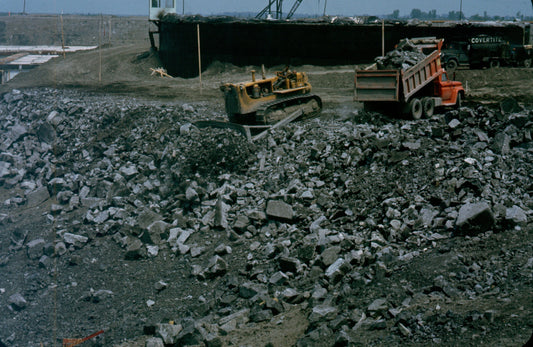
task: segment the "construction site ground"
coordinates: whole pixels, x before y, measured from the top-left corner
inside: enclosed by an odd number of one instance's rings
[[[25,340],[20,331],[10,340],[10,335],[0,331],[0,341],[9,346],[16,346],[20,342],[50,346],[63,338],[84,337],[98,330],[99,320],[104,321],[102,329],[109,329],[92,345],[143,346],[149,337],[142,328],[154,323],[150,319],[153,309],[143,303],[160,279],[180,281],[178,292],[204,293],[202,281],[191,280],[189,266],[161,256],[134,262],[124,260],[123,250],[114,242],[107,242],[108,238],[96,238],[92,243],[76,251],[76,259],[65,263],[60,257],[55,261],[61,265],[55,269],[53,264],[37,279],[28,278],[28,273],[37,273],[35,261],[27,259],[25,252],[16,253],[13,237],[0,236],[0,259],[9,257],[9,262],[0,266],[0,288],[10,289],[18,286],[20,292],[26,291],[25,283],[38,293],[43,288],[53,292],[52,282],[71,283],[74,287],[72,297],[47,295],[42,304],[36,296],[31,304],[12,318],[19,323],[8,322],[10,328],[20,323],[21,331],[35,327],[35,332],[26,332],[31,340]],[[0,94],[12,93],[13,89],[22,90],[61,89],[96,97],[120,99],[141,104],[176,105],[188,104],[207,113],[213,118],[225,116],[222,94],[219,88],[222,83],[248,80],[252,69],[261,71],[260,60],[256,66],[239,67],[226,63],[216,63],[206,68],[201,77],[189,79],[165,77],[154,71],[161,67],[156,52],[150,49],[147,17],[64,16],[64,40],[70,45],[89,45],[101,43],[101,48],[92,51],[74,53],[59,57],[29,72],[20,74],[7,84],[0,86]],[[520,277],[518,272],[510,275],[515,289],[504,298],[488,294],[473,300],[448,300],[438,303],[443,312],[449,309],[457,313],[498,311],[497,319],[483,323],[489,328],[469,330],[442,340],[441,334],[432,342],[442,345],[467,346],[487,345],[502,346],[520,346],[528,340],[533,330],[533,297],[530,277]],[[374,297],[387,296],[388,289],[405,280],[415,283],[434,276],[447,262],[442,258],[452,253],[461,253],[470,259],[470,263],[505,254],[509,262],[517,261],[516,268],[533,257],[533,234],[530,215],[529,225],[520,232],[510,229],[482,239],[456,237],[446,245],[452,251],[429,251],[376,283],[360,291],[359,295],[380,293]],[[516,100],[531,115],[533,104],[533,69],[517,68],[499,68],[478,70],[459,69],[454,76],[467,88],[466,106],[474,110],[479,107],[499,108],[499,103],[509,98]],[[362,106],[353,101],[353,82],[355,66],[305,66],[291,67],[307,73],[314,92],[323,99],[323,111],[318,117],[322,120],[351,118]],[[247,346],[291,346],[304,336],[309,323],[307,307],[295,306],[278,319],[244,326],[222,339],[224,345]],[[61,36],[59,16],[28,16],[0,17],[5,25],[1,44],[58,44]],[[11,221],[0,223],[0,234],[31,235],[28,239],[45,238],[50,229],[47,213],[54,202],[50,200],[36,207],[19,206],[0,209],[4,213],[8,211]],[[182,300],[178,306],[183,307],[190,301],[190,312],[199,304],[190,298],[170,298],[169,290],[157,300],[166,303],[163,313],[157,316],[172,321],[189,312],[175,312],[172,308],[172,300]],[[94,286],[114,291],[114,299],[99,307],[87,302],[86,294]],[[387,333],[379,329],[368,329],[360,333],[359,345],[386,343]],[[0,186],[0,202],[10,199],[14,191]],[[100,37],[100,23],[110,23],[111,35]],[[1,292],[0,299],[2,310],[7,310],[9,293]],[[247,256],[237,242],[233,247],[233,257]],[[431,300],[417,304],[428,310],[435,310],[435,302]],[[411,341],[404,339],[401,345],[427,345],[430,341]],[[284,67],[278,66],[266,68],[269,76]],[[6,315],[1,315],[0,326],[7,326]],[[120,130],[126,132],[131,127],[127,124]],[[238,265],[238,258],[227,263]],[[131,304],[129,308],[113,306]]]

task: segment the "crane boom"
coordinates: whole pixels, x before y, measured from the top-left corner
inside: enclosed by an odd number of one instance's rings
[[[286,18],[289,19],[291,18],[303,0],[296,0],[288,14]]]
[[[282,19],[283,17],[282,9],[283,7],[283,0],[268,0],[268,4],[254,17],[258,19],[262,18],[268,13],[270,14],[272,6],[275,5],[276,7],[276,13],[275,18],[278,19]],[[295,1],[288,14],[286,18],[286,19],[290,19],[298,8],[302,2],[304,0],[295,0]]]
[[[276,1],[277,0],[269,0],[269,2],[267,6],[257,14],[255,18],[257,18],[258,19],[263,17],[266,13],[270,11],[271,7]]]

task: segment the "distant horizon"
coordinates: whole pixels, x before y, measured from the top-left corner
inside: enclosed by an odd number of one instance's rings
[[[126,14],[102,13],[80,12],[63,12],[59,13],[49,12],[20,12],[4,11],[0,10],[1,16],[43,15],[44,16],[69,15],[88,16],[99,16],[103,15],[105,16],[128,17],[146,17],[148,20],[149,14]],[[209,14],[191,13],[185,13],[184,16],[201,16],[205,17],[216,16],[221,16],[225,15],[229,16],[236,15],[250,15],[246,17],[253,17],[257,14],[256,12],[240,11],[235,11],[233,12],[225,12]],[[346,17],[371,17],[386,18],[392,14],[392,12],[385,14],[370,14],[350,15],[326,14],[326,17],[333,17],[337,16]],[[299,13],[296,13],[292,19],[303,18],[315,18],[322,17],[323,15]],[[510,20],[510,18],[519,19],[515,16],[492,15],[489,13],[486,14],[489,19],[496,17],[506,18],[506,20]],[[436,20],[442,20],[444,16],[448,16],[448,13],[442,13],[436,12],[437,16]],[[533,15],[524,15],[524,21],[533,21]],[[407,14],[398,16],[398,19],[411,19],[410,14]],[[468,15],[463,12],[465,19],[481,14]],[[181,15],[181,12],[176,14]]]
[[[451,12],[459,12],[461,9],[465,17],[470,17],[475,15],[495,17],[533,17],[533,10],[531,0],[485,0],[481,1],[463,0],[442,1],[436,2],[424,0],[375,0],[371,2],[357,3],[350,0],[306,0],[302,1],[296,12],[297,15],[315,18],[324,14],[324,8],[327,3],[325,15],[350,17],[359,16],[376,16],[381,17],[389,15],[398,9],[400,17],[404,18],[408,17],[413,9],[419,10],[423,12],[436,11],[438,16],[446,16]],[[24,13],[24,5],[26,14],[73,14],[94,15],[101,14],[123,16],[148,16],[149,10],[149,0],[93,0],[89,2],[82,2],[67,0],[1,0],[0,5],[0,13]],[[205,16],[218,15],[226,13],[246,13],[257,14],[268,4],[268,0],[176,0],[179,13],[184,5],[186,15],[201,15]],[[282,12],[287,13],[296,0],[285,0]]]

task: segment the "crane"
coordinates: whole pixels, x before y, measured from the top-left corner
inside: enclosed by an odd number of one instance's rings
[[[273,5],[275,5],[276,9],[275,18],[278,19],[282,19],[283,17],[283,13],[282,9],[283,5],[283,0],[268,0],[268,4],[257,14],[255,18],[263,18],[268,12],[268,14],[272,14],[271,10]],[[303,0],[295,0],[295,1],[288,14],[287,13],[286,19],[290,19],[294,14],[297,9],[300,5]]]
[[[293,15],[303,0],[296,0],[288,14],[286,18],[286,19],[290,19]]]

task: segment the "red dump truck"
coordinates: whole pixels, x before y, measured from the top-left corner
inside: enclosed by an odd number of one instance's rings
[[[465,92],[461,82],[449,80],[446,72],[441,65],[440,57],[443,40],[431,38],[408,39],[410,49],[419,50],[418,54],[422,57],[418,62],[414,62],[412,66],[407,66],[403,64],[396,68],[386,67],[375,64],[364,70],[357,69],[355,73],[355,82],[354,97],[355,101],[363,102],[366,110],[385,110],[410,116],[414,119],[419,119],[423,116],[431,117],[436,107],[445,106],[451,106],[460,107]],[[401,58],[403,53],[394,52]],[[429,54],[424,54],[429,50]]]

